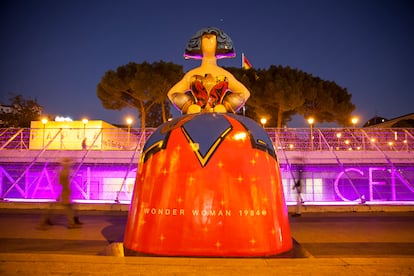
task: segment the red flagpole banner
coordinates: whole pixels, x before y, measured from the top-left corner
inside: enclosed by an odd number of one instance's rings
[[[242,58],[242,68],[247,70],[252,68],[253,67],[249,61],[243,53]]]

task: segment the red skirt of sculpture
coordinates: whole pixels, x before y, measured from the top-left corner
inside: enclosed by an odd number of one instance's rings
[[[162,125],[153,133],[146,143],[141,156],[124,238],[124,247],[133,252],[167,256],[269,256],[289,251],[293,246],[278,161],[271,142],[265,131],[254,121],[246,117],[225,113],[203,113],[205,114],[186,115]]]

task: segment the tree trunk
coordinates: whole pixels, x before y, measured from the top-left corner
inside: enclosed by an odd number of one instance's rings
[[[166,121],[167,121],[165,107],[165,102],[163,102],[165,101],[161,102],[162,114],[162,118],[164,124]]]
[[[140,108],[141,118],[141,129],[144,130],[145,130],[146,124],[146,112],[144,104],[141,102],[140,101],[140,106],[139,110]]]
[[[283,109],[280,105],[278,109],[277,122],[277,128],[281,128],[282,126],[283,113]]]

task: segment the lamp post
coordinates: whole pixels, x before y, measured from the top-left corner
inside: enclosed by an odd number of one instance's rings
[[[86,134],[85,136],[86,132],[86,126],[88,123],[88,119],[87,118],[83,118],[82,120],[83,126],[83,138],[85,138]]]
[[[313,129],[314,119],[313,117],[309,117],[307,120],[307,121],[310,126],[310,138],[311,150],[315,149],[314,148],[313,141]]]
[[[352,123],[354,128],[356,128],[356,126],[359,120],[358,121],[358,117],[352,117],[351,120]]]
[[[87,144],[86,140],[87,142],[86,133],[86,125],[88,124],[88,120],[87,118],[83,118],[82,120],[83,126],[83,138],[81,144],[82,150],[86,150],[87,148]]]
[[[337,141],[337,145],[336,149],[339,150],[340,148],[340,139],[342,135],[341,131],[340,133],[339,131],[337,134],[336,132]]]
[[[351,122],[353,126],[353,133],[355,144],[354,146],[357,147],[357,143],[356,130],[356,126],[359,120],[358,117],[355,116],[351,118]]]
[[[131,125],[133,121],[131,117],[127,117],[126,120],[128,127],[128,136],[127,141],[129,147],[130,135],[130,131]]]
[[[262,125],[263,128],[265,128],[265,124],[267,123],[267,119],[265,118],[261,118],[260,121]]]
[[[42,147],[44,150],[45,142],[45,125],[47,124],[48,120],[47,118],[42,118],[41,123],[42,121],[43,127],[43,138]]]

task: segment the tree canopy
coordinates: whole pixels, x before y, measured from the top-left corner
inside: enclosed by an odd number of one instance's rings
[[[151,113],[158,113],[156,109],[161,110],[161,118],[150,122],[151,126],[157,126],[161,123],[167,121],[169,114],[169,106],[167,96],[168,91],[183,75],[183,67],[172,63],[160,62],[136,64],[132,62],[117,68],[116,71],[110,70],[105,73],[97,87],[97,96],[101,101],[103,106],[108,109],[120,110],[123,108],[130,107],[138,109],[141,120],[141,128],[147,127],[147,116]],[[154,119],[155,116],[149,117]]]
[[[268,120],[268,126],[281,127],[291,120],[291,116],[298,114],[308,117],[312,116],[318,123],[329,122],[336,122],[341,125],[345,126],[350,124],[350,116],[355,107],[351,101],[352,95],[348,93],[346,88],[342,88],[334,82],[330,81],[326,81],[299,70],[288,67],[276,66],[271,65],[268,69],[257,70],[253,69],[246,70],[235,68],[227,68],[248,87],[251,93],[251,97],[247,102],[246,115],[258,121],[262,116]]]
[[[36,99],[27,99],[20,95],[15,95],[9,99],[12,112],[4,112],[0,113],[0,119],[2,122],[2,127],[24,127],[22,128],[30,127],[31,121],[38,120],[40,115],[42,111],[42,107],[38,104]]]
[[[299,70],[286,67],[272,65],[267,69],[252,69],[246,70],[239,68],[225,68],[229,71],[249,89],[251,95],[246,104],[245,115],[257,121],[264,116],[268,121],[267,125],[280,128],[290,121],[293,115],[298,114],[307,117],[312,116],[318,123],[335,122],[343,126],[350,125],[350,116],[355,107],[351,101],[352,95],[348,93],[347,89],[341,87],[332,81],[326,81]],[[118,67],[115,71],[111,70],[106,72],[97,87],[97,94],[105,108],[119,110],[126,107],[132,107],[137,109],[141,117],[141,126],[145,128],[148,118],[148,125],[155,127],[169,118],[169,105],[167,97],[168,90],[184,76],[182,66],[161,61],[150,64],[145,62],[141,64],[131,63]]]

